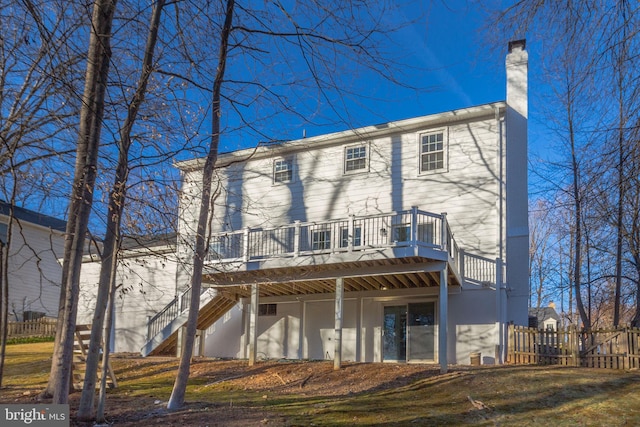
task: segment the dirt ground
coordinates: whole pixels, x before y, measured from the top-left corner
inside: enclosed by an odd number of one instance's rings
[[[344,363],[340,370],[334,371],[332,361],[262,361],[250,368],[246,361],[229,360],[195,359],[191,368],[190,383],[195,384],[195,397],[202,391],[203,400],[199,401],[188,394],[186,404],[183,409],[171,413],[166,410],[166,399],[155,396],[152,388],[145,397],[135,393],[129,394],[122,391],[125,387],[148,376],[163,375],[174,377],[178,361],[174,358],[142,358],[138,356],[120,354],[112,360],[120,388],[108,394],[106,416],[110,424],[121,426],[231,426],[287,426],[291,425],[284,417],[260,408],[235,405],[232,401],[212,403],[205,398],[207,389],[213,386],[227,390],[240,390],[260,393],[263,399],[273,399],[279,396],[293,395],[311,398],[318,396],[332,397],[349,396],[363,392],[400,387],[419,379],[439,375],[439,367],[432,365],[360,363]],[[6,389],[2,401],[36,401],[36,390],[30,392],[16,389],[13,397]],[[77,392],[70,395],[72,425],[86,426],[93,425],[78,423],[73,419],[81,393]]]
[[[365,364],[347,363],[338,371],[333,370],[333,362],[273,361],[258,362],[254,367],[249,367],[246,361],[197,360],[192,364],[191,377],[205,383],[195,388],[202,391],[214,385],[260,393],[264,399],[287,395],[306,396],[310,398],[317,396],[348,396],[363,392],[399,387],[421,378],[439,375],[439,367],[430,365],[384,364]],[[109,401],[109,420],[117,425],[128,426],[249,426],[285,426],[290,425],[285,418],[261,409],[233,406],[233,402],[214,404],[207,402],[187,402],[185,408],[176,412],[167,412],[165,402],[151,396],[147,399],[128,399],[123,395]],[[126,372],[144,372],[144,365],[150,360],[132,357],[116,361],[120,371],[126,365]],[[128,381],[127,374],[122,373],[118,381]]]

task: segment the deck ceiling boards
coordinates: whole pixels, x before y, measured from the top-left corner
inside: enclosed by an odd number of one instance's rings
[[[251,284],[259,284],[259,297],[270,297],[330,293],[335,292],[335,277],[344,277],[345,292],[354,292],[432,287],[439,285],[439,271],[420,271],[421,268],[432,269],[432,261],[417,257],[411,258],[389,259],[384,260],[324,265],[233,272],[223,272],[205,275],[204,280],[205,286],[212,286],[231,299],[250,298]],[[449,265],[448,285],[459,285],[456,277]],[[371,275],[363,274],[368,270],[372,271]]]

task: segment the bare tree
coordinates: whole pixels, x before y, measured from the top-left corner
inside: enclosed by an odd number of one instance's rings
[[[9,203],[10,209],[7,240],[3,248],[2,291],[2,322],[0,326],[1,336],[5,336],[10,291],[9,260],[11,253],[11,236],[15,223],[13,215],[14,207],[32,198],[40,200],[39,207],[58,196],[49,187],[65,188],[64,176],[72,148],[66,141],[71,128],[75,125],[78,103],[74,95],[78,80],[77,65],[82,61],[72,41],[76,35],[82,22],[82,14],[75,10],[73,4],[47,3],[45,8],[43,2],[35,1],[24,2],[9,1],[2,4],[2,25],[0,29],[0,193]],[[25,245],[38,258],[36,251],[25,240]],[[77,19],[68,19],[68,14],[75,15]],[[2,363],[0,359],[0,379],[2,374]],[[3,346],[0,357],[5,357]]]
[[[212,113],[211,140],[203,171],[202,192],[200,202],[196,239],[193,261],[193,268],[191,284],[191,297],[184,349],[180,361],[179,369],[167,407],[171,410],[178,409],[183,406],[185,393],[190,370],[191,359],[195,338],[200,299],[203,266],[208,247],[207,231],[210,214],[211,194],[214,167],[217,159],[220,139],[221,93],[222,85],[225,74],[230,35],[232,28],[235,0],[227,0],[220,40],[218,65],[214,82],[212,96]]]
[[[633,264],[625,255],[632,240],[628,236],[630,220],[635,215],[626,194],[632,188],[631,179],[638,174],[633,165],[633,124],[638,123],[638,56],[633,54],[640,45],[638,26],[640,11],[632,2],[600,0],[550,2],[542,0],[519,0],[497,13],[495,21],[506,37],[520,36],[527,32],[545,34],[540,46],[546,51],[542,58],[545,73],[544,83],[554,90],[555,96],[544,100],[541,110],[564,110],[563,120],[550,120],[556,127],[558,140],[566,142],[565,163],[546,170],[549,183],[564,183],[549,186],[548,198],[552,199],[555,192],[564,190],[569,177],[572,184],[573,225],[572,274],[577,307],[584,327],[589,327],[591,312],[589,307],[592,299],[601,307],[606,305],[599,299],[611,298],[613,326],[621,323],[625,298],[633,293],[637,302],[640,296],[633,285]],[[582,300],[587,297],[587,308]],[[609,291],[614,282],[613,292]]]
[[[123,126],[120,132],[119,154],[113,187],[110,194],[107,212],[106,225],[106,233],[103,243],[101,269],[96,300],[96,307],[93,318],[91,336],[87,356],[84,384],[77,417],[81,420],[88,420],[93,418],[93,405],[95,394],[95,384],[103,332],[105,311],[113,282],[116,268],[122,213],[125,208],[129,150],[132,144],[132,129],[145,95],[150,76],[153,69],[153,56],[157,39],[161,16],[165,1],[157,0],[151,13],[149,30],[140,77],[136,90],[131,101],[128,106],[128,112]]]
[[[104,109],[107,78],[109,72],[111,52],[110,45],[111,31],[116,5],[115,0],[96,0],[93,6],[84,93],[82,99],[73,186],[70,201],[63,267],[60,306],[51,373],[47,391],[52,394],[54,403],[67,403],[71,376],[74,336],[75,332],[81,263],[85,244],[85,240],[93,198],[93,192],[97,171],[97,162]]]

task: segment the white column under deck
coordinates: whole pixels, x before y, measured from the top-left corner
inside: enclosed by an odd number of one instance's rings
[[[257,338],[257,326],[258,308],[259,300],[258,285],[254,283],[251,287],[250,316],[249,325],[249,366],[254,366],[256,358]]]
[[[335,350],[334,359],[334,370],[339,370],[341,367],[342,334],[343,312],[344,288],[344,280],[341,276],[336,279],[335,312],[335,323],[334,352]]]
[[[438,350],[438,357],[440,365],[441,374],[447,373],[448,369],[447,354],[447,344],[448,332],[447,328],[448,320],[448,315],[447,311],[448,305],[447,267],[448,263],[445,263],[443,268],[440,272],[440,284],[439,305],[439,309]]]

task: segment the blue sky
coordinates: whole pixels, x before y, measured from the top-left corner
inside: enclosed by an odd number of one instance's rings
[[[389,25],[403,25],[402,29],[392,37],[398,48],[388,47],[403,65],[399,68],[397,78],[412,88],[399,86],[363,68],[356,70],[337,68],[338,78],[346,90],[359,95],[343,97],[336,95],[335,113],[325,104],[313,105],[313,94],[296,102],[319,116],[313,116],[314,125],[284,114],[283,118],[269,122],[265,127],[271,127],[271,136],[287,140],[301,138],[304,132],[310,136],[419,116],[505,100],[505,61],[508,40],[488,42],[482,29],[487,23],[487,14],[465,0],[448,1],[411,2],[386,15]],[[254,146],[259,140],[239,134],[234,136],[222,134],[222,152]],[[531,91],[536,73],[535,60],[535,40],[527,40],[529,55],[530,115],[534,111]],[[535,133],[535,124],[530,119],[530,132]]]
[[[387,18],[394,22],[416,22],[403,28],[397,35],[397,40],[405,50],[402,61],[415,68],[407,68],[404,74],[404,81],[418,89],[403,88],[376,76],[368,76],[356,82],[356,90],[372,98],[372,102],[364,108],[354,107],[358,112],[352,125],[356,127],[430,114],[498,101],[506,100],[505,58],[509,39],[500,40],[497,34],[485,32],[490,19],[485,9],[481,10],[477,2],[462,0],[449,0],[412,3],[401,8]],[[529,147],[530,159],[548,155],[548,149],[541,142],[547,141],[549,137],[540,115],[536,113],[545,86],[539,61],[540,41],[528,37],[527,48],[529,55]],[[339,125],[335,127],[305,128],[308,136],[345,129]]]
[[[309,137],[326,133],[457,109],[505,99],[505,75],[504,66],[508,39],[492,44],[485,39],[486,35],[481,30],[487,23],[487,14],[476,5],[464,0],[437,1],[409,2],[385,15],[386,24],[403,26],[401,30],[392,37],[397,46],[385,48],[405,66],[399,67],[397,78],[413,88],[399,86],[363,69],[336,67],[336,80],[355,96],[337,97],[343,101],[335,104],[335,112],[312,90],[301,89],[291,100],[292,109],[301,106],[304,116],[310,111],[313,124],[287,114],[260,122],[257,126],[264,126],[270,136],[280,139],[301,139],[304,130]],[[529,91],[530,97],[529,118],[529,146],[531,154],[539,151],[536,141],[541,127],[536,123],[534,96],[541,86],[535,83],[538,78],[536,41],[528,39],[526,44],[529,55]],[[260,136],[243,130],[237,125],[236,131],[222,134],[221,151],[230,151],[254,146],[261,141]],[[178,161],[203,155],[203,147],[208,145],[208,132],[203,128],[195,144],[201,146],[180,154]],[[270,73],[249,69],[253,64],[238,62],[228,75],[234,79],[245,70],[254,73],[254,78],[273,78]],[[270,105],[262,104],[247,108],[250,114],[260,115],[260,108],[269,109]],[[276,70],[294,73],[298,63]],[[176,134],[176,143],[183,143],[181,136]],[[209,119],[203,118],[205,128]],[[277,86],[278,79],[270,81]],[[232,128],[235,124],[227,117]]]

